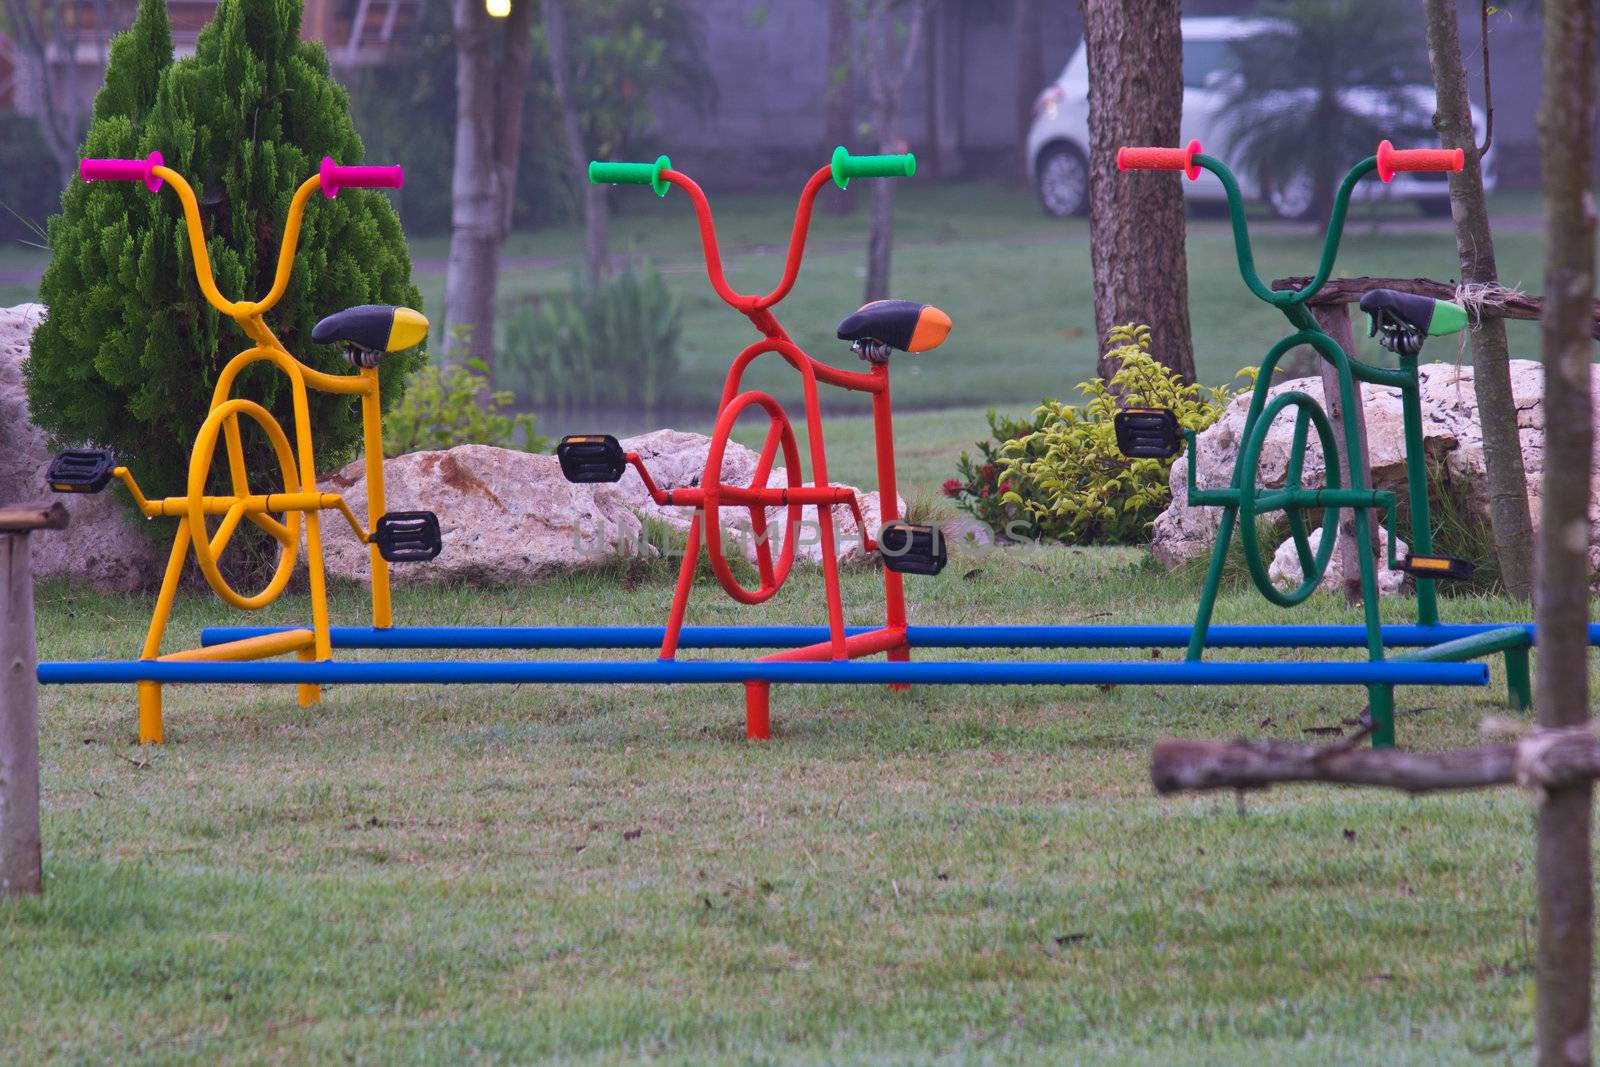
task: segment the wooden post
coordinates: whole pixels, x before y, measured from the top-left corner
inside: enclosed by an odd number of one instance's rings
[[[67,513],[59,502],[46,507],[0,508],[0,897],[42,892],[36,666],[33,597],[29,552],[29,532],[36,529],[62,529],[67,524]]]
[[[1345,509],[1336,532],[1335,558],[1339,560],[1347,605],[1359,604],[1362,599],[1360,568],[1353,510]],[[1354,486],[1353,470],[1363,471],[1366,486],[1372,486],[1361,382],[1357,379],[1354,384],[1360,454],[1357,458],[1346,456],[1343,435],[1335,432],[1335,445],[1338,455],[1324,458],[1330,469],[1337,463],[1346,487]],[[1355,345],[1348,304],[1314,305],[1310,310],[1324,331],[1348,353],[1354,353]],[[1335,428],[1340,424],[1343,408],[1337,370],[1326,361],[1319,359],[1325,411]],[[1373,542],[1366,550],[1374,552],[1378,542],[1377,521],[1370,526]]]

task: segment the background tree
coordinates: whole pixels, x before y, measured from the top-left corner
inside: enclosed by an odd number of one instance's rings
[[[499,257],[511,224],[520,155],[523,107],[533,49],[531,31],[534,0],[514,0],[508,18],[490,18],[482,0],[454,0],[453,14],[456,60],[456,115],[451,193],[451,237],[445,287],[445,333],[448,359],[476,359],[492,370]]]
[[[907,150],[896,132],[901,95],[911,67],[917,55],[931,0],[867,0],[858,23],[857,47],[863,63],[871,110],[872,135],[877,153],[888,154]],[[871,211],[864,302],[884,299],[889,295],[893,233],[893,207],[895,188],[894,180],[876,180],[871,183]]]
[[[350,164],[365,160],[343,90],[331,80],[322,44],[299,40],[300,0],[221,0],[190,57],[174,63],[164,0],[142,0],[133,29],[115,39],[83,152],[94,157],[141,157],[156,149],[194,184],[203,209],[214,276],[223,294],[249,300],[269,290],[291,195],[326,155]],[[182,492],[192,442],[222,365],[247,343],[242,333],[205,303],[195,282],[180,204],[168,190],[154,195],[135,183],[73,181],[48,229],[53,257],[39,288],[49,315],[34,335],[24,372],[33,419],[60,443],[90,442],[109,447],[156,493]],[[421,305],[397,216],[383,193],[351,190],[308,207],[289,290],[270,318],[275,335],[304,362],[332,373],[349,370],[335,347],[312,344],[310,329],[324,314],[365,302]],[[342,462],[360,442],[351,398],[312,393],[311,408],[319,468]],[[287,422],[291,392],[282,373],[261,364],[241,376],[235,393],[256,400]],[[391,404],[424,356],[416,350],[388,357],[382,378],[384,404]],[[271,454],[263,438],[246,433],[250,457],[265,467]]]
[[[852,91],[852,40],[854,23],[850,0],[828,0],[827,43],[827,70],[824,95],[825,135],[828,151],[838,145],[847,145],[852,139],[854,95]],[[850,215],[855,209],[855,190],[832,185],[823,192],[820,204],[826,213],[838,216]]]
[[[1509,352],[1504,320],[1485,317],[1469,335],[1489,494],[1491,528],[1502,580],[1510,595],[1528,600],[1533,590],[1534,540],[1523,459],[1509,369]],[[1489,146],[1488,131],[1481,147],[1473,126],[1466,71],[1461,49],[1455,0],[1424,0],[1428,51],[1437,98],[1434,126],[1444,147],[1463,150],[1464,169],[1448,178],[1463,283],[1499,286],[1498,272],[1480,161]],[[1485,93],[1490,86],[1485,34]],[[1481,0],[1486,35],[1489,0]]]
[[[1188,308],[1183,197],[1178,174],[1118,174],[1115,164],[1116,149],[1124,145],[1177,146],[1182,109],[1182,47],[1178,6],[1168,0],[1081,0],[1089,80],[1091,262],[1094,279],[1096,325],[1103,337],[1116,325],[1139,321],[1150,324],[1161,361],[1190,383],[1195,377]],[[1102,357],[1098,373],[1109,380],[1118,368]]]
[[[586,181],[587,165],[591,157],[585,143],[577,93],[571,83],[571,62],[564,0],[541,0],[542,21],[552,83],[560,108],[564,133],[572,173],[582,186],[581,193],[585,231],[584,251],[587,277],[591,285],[599,283],[608,271],[609,252],[607,188]]]
[[[90,118],[78,59],[80,47],[112,29],[127,26],[134,5],[124,0],[97,0],[74,3],[63,0],[4,0],[5,23],[15,44],[38,72],[37,125],[56,163],[60,186],[64,188],[76,173],[77,153]],[[87,13],[97,34],[84,34],[80,21]]]
[[[1593,154],[1595,143],[1596,13],[1594,0],[1544,0],[1543,92],[1538,119],[1545,200],[1546,243],[1545,306],[1540,325],[1544,372],[1545,476],[1539,544],[1537,618],[1539,636],[1535,699],[1539,724],[1548,727],[1580,725],[1589,719],[1587,626],[1589,609],[1588,532],[1593,441],[1591,381],[1594,346],[1590,332],[1596,268]],[[1591,844],[1592,782],[1586,781],[1547,789],[1538,813],[1536,859],[1539,888],[1537,974],[1542,994],[1535,1009],[1538,1061],[1542,1066],[1590,1063],[1591,966],[1594,924]]]
[[[542,23],[549,79],[560,109],[562,134],[575,193],[585,224],[585,265],[592,286],[610,273],[609,232],[609,188],[587,182],[587,164],[593,158],[656,158],[662,148],[652,143],[655,119],[649,100],[656,93],[674,95],[702,115],[716,105],[715,85],[703,73],[704,38],[700,19],[691,6],[675,0],[543,0]]]
[[[1017,100],[1016,159],[1014,169],[1014,181],[1025,187],[1032,182],[1026,145],[1033,120],[1033,103],[1046,83],[1044,59],[1043,0],[1017,0],[1016,24],[1017,30],[1016,94]]]
[[[1403,144],[1411,132],[1429,136],[1427,115],[1410,111],[1401,90],[1420,81],[1418,42],[1390,0],[1287,0],[1262,5],[1262,13],[1281,20],[1277,27],[1234,44],[1238,75],[1223,105],[1229,128],[1229,145],[1240,166],[1255,177],[1280,215],[1324,218],[1330,209],[1338,181],[1352,162],[1369,156],[1386,136]]]

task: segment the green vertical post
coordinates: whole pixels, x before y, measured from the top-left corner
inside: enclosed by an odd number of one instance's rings
[[[1408,489],[1408,504],[1412,521],[1412,553],[1424,556],[1432,554],[1431,523],[1426,479],[1425,452],[1416,356],[1401,356],[1401,368],[1408,373],[1410,383],[1401,387]],[[1418,625],[1439,625],[1439,616],[1435,579],[1417,575],[1415,580]]]
[[[1369,701],[1369,713],[1373,726],[1371,742],[1373,748],[1392,748],[1395,744],[1394,711],[1395,707],[1394,690],[1393,685],[1372,685],[1368,687]]]
[[[1504,657],[1508,696],[1508,703],[1514,710],[1525,710],[1532,706],[1532,697],[1529,647],[1505,648]]]

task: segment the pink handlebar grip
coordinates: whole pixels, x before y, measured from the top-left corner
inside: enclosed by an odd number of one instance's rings
[[[403,170],[400,165],[380,166],[340,166],[329,157],[324,157],[319,168],[322,192],[329,200],[345,188],[402,188],[404,180]]]
[[[1123,147],[1118,149],[1117,162],[1119,170],[1145,169],[1152,170],[1182,170],[1191,181],[1198,179],[1200,168],[1193,160],[1202,152],[1199,140],[1192,140],[1185,148],[1143,147]]]
[[[85,182],[102,181],[142,181],[150,191],[155,192],[162,186],[163,180],[153,174],[154,167],[164,165],[164,160],[160,152],[154,151],[145,159],[103,159],[85,158],[80,161],[80,176]]]
[[[1464,164],[1464,152],[1460,149],[1426,149],[1396,150],[1389,140],[1384,140],[1379,145],[1376,155],[1378,175],[1383,182],[1389,183],[1397,172],[1416,171],[1460,172]]]

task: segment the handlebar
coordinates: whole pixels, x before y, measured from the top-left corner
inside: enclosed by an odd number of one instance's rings
[[[323,157],[319,170],[322,191],[327,198],[332,199],[342,190],[348,188],[402,188],[404,183],[403,169],[400,165],[378,166],[344,166],[336,164],[330,157]]]
[[[1426,171],[1459,172],[1464,166],[1464,153],[1462,149],[1424,149],[1402,150],[1395,149],[1389,140],[1383,140],[1378,147],[1376,155],[1377,172],[1380,179],[1388,184],[1397,172]]]
[[[845,189],[852,178],[881,177],[909,177],[915,175],[916,163],[914,153],[852,156],[843,145],[835,149],[831,161],[831,174],[838,188]]]
[[[103,181],[142,181],[151,192],[159,191],[164,180],[153,173],[155,168],[164,165],[164,159],[159,151],[154,151],[144,159],[105,159],[85,158],[80,161],[80,176],[84,182]]]
[[[1201,169],[1194,159],[1203,152],[1200,143],[1196,138],[1183,148],[1149,147],[1120,147],[1115,158],[1119,170],[1182,170],[1190,181],[1197,180]]]
[[[673,166],[667,155],[661,155],[652,163],[615,162],[611,161],[590,161],[588,175],[591,184],[635,184],[650,185],[658,197],[664,197],[670,186],[663,174]]]

